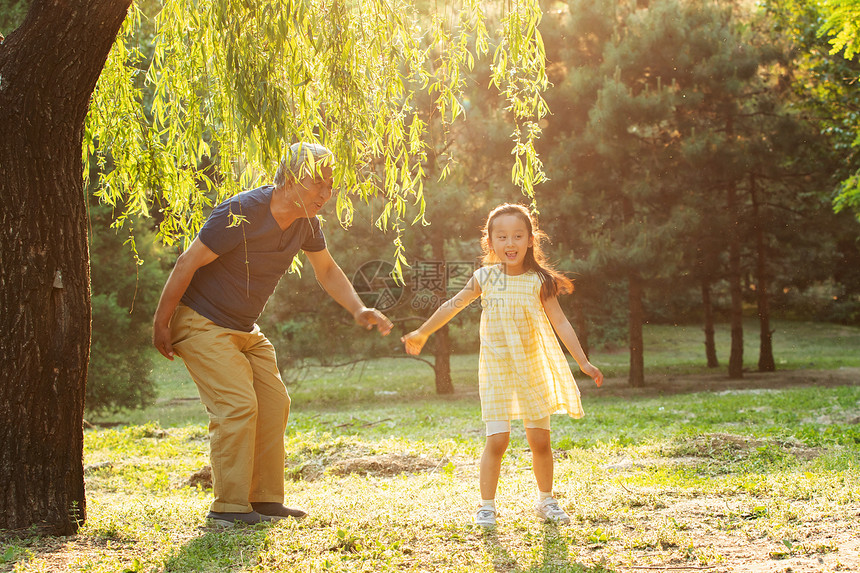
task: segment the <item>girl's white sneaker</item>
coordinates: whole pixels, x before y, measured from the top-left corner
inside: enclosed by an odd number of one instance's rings
[[[480,508],[476,513],[474,521],[476,525],[483,527],[492,527],[496,525],[496,512],[490,509]]]
[[[545,521],[549,521],[561,524],[570,524],[570,518],[554,498],[548,498],[536,506],[535,511],[538,517]]]

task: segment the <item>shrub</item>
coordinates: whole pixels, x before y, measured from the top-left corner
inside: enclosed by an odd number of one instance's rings
[[[127,242],[131,231],[125,228],[115,229],[109,227],[111,219],[109,208],[94,203],[90,208],[92,227],[91,241],[92,337],[85,406],[88,415],[144,407],[152,403],[156,397],[155,386],[150,376],[151,351],[150,332],[151,318],[167,273],[164,267],[172,260],[165,248],[158,245],[153,232],[145,227],[135,227],[134,234],[138,256],[144,264],[139,264]]]
[[[154,401],[156,395],[153,382],[148,375],[151,368],[149,354],[142,351],[149,345],[149,333],[146,323],[136,320],[128,310],[117,305],[115,294],[97,294],[92,297],[92,314],[93,336],[86,392],[86,410],[92,414],[146,407]]]

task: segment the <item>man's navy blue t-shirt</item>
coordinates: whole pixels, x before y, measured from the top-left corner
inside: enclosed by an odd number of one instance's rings
[[[264,186],[237,195],[215,207],[199,233],[198,239],[219,256],[211,263],[197,270],[182,299],[183,303],[220,326],[250,333],[278,282],[287,270],[298,251],[317,252],[327,248],[318,217],[299,218],[285,230],[281,229],[269,210],[274,187]],[[235,217],[240,217],[245,220],[237,224]]]

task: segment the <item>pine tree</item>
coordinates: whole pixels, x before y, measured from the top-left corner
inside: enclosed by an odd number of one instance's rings
[[[645,319],[644,297],[648,283],[677,272],[679,238],[690,229],[690,212],[682,209],[683,182],[678,177],[682,160],[679,116],[694,96],[695,70],[704,56],[695,51],[712,49],[702,35],[714,15],[704,14],[684,2],[664,1],[624,5],[572,1],[555,33],[562,37],[584,38],[556,57],[567,66],[558,89],[548,93],[548,101],[556,116],[570,109],[557,123],[553,116],[546,133],[553,137],[552,149],[547,151],[550,179],[557,183],[555,194],[567,198],[571,232],[580,238],[591,262],[586,265],[611,283],[624,282],[627,290],[628,342],[630,349],[630,385],[644,385],[644,354],[642,330]]]

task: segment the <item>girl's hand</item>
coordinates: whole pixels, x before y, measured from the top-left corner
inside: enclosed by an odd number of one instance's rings
[[[401,339],[405,346],[406,352],[411,355],[419,355],[429,336],[420,333],[418,329],[403,336]]]
[[[592,378],[595,382],[598,387],[602,385],[604,377],[603,373],[596,367],[590,363],[588,363],[580,368],[584,373]]]
[[[393,326],[391,321],[381,312],[374,308],[363,307],[353,316],[358,324],[368,330],[370,330],[375,326],[383,336],[388,335]]]

